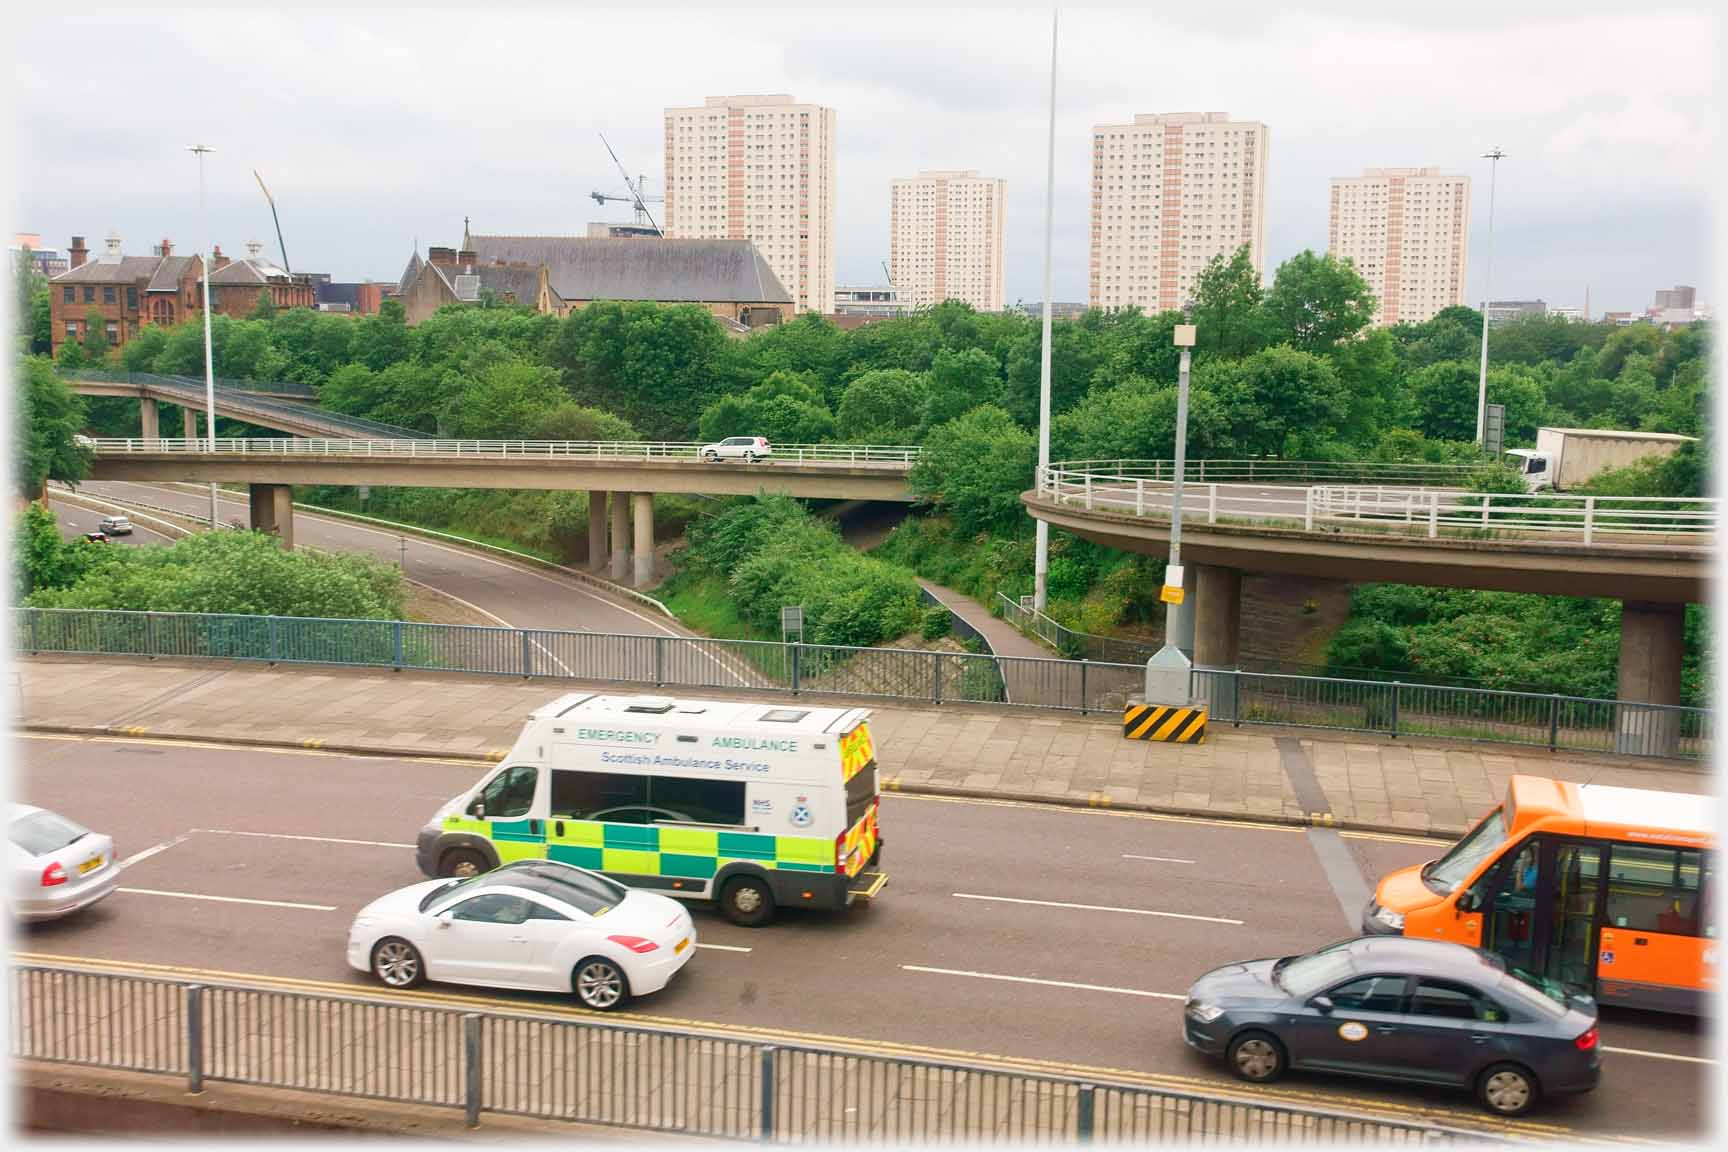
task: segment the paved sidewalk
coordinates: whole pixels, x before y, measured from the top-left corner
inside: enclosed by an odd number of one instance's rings
[[[1411,741],[1290,729],[1214,726],[1200,747],[1123,740],[1118,718],[963,705],[932,706],[851,700],[871,706],[883,786],[1100,806],[1131,806],[1191,814],[1306,821],[1455,836],[1502,797],[1510,774],[1525,773],[1617,785],[1700,793],[1713,787],[1709,771],[1680,764],[1480,744]],[[512,744],[528,711],[573,688],[620,691],[616,684],[367,670],[114,658],[38,657],[15,659],[20,722],[27,728],[244,741],[412,755],[499,757]]]

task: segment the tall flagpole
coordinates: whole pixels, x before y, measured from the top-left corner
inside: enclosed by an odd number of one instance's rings
[[[1052,369],[1052,275],[1055,109],[1057,69],[1057,10],[1052,8],[1051,68],[1047,153],[1046,219],[1042,325],[1037,488],[1042,488],[1050,465],[1050,444]],[[1049,561],[1049,525],[1040,518],[1036,523],[1034,607],[1039,612],[1045,611],[1047,604],[1047,580]]]

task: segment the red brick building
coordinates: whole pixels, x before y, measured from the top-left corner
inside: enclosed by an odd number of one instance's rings
[[[132,257],[122,255],[120,237],[110,234],[103,254],[91,261],[83,237],[74,236],[68,254],[70,268],[50,281],[50,297],[53,351],[57,354],[64,343],[86,338],[90,312],[99,313],[109,346],[121,347],[146,324],[171,325],[199,310],[201,263],[199,256],[173,256],[171,243],[165,239],[154,256]]]
[[[292,274],[261,257],[262,245],[255,240],[247,244],[248,257],[235,261],[223,255],[219,245],[212,250],[211,301],[214,314],[242,317],[249,315],[256,309],[263,293],[268,292],[273,305],[280,310],[317,307],[316,284],[310,274]]]

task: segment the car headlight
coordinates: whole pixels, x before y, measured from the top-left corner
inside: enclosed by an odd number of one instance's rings
[[[1220,1017],[1225,1010],[1220,1006],[1199,1001],[1190,1001],[1186,1010],[1188,1015],[1201,1023],[1211,1023]]]
[[[1370,918],[1377,923],[1395,931],[1402,931],[1405,921],[1404,913],[1397,912],[1376,904],[1372,910]]]

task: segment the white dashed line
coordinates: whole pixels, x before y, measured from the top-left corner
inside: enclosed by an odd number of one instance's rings
[[[702,943],[697,944],[698,949],[705,949],[741,953],[751,953],[754,949],[750,947],[732,946]]]
[[[1682,1062],[1713,1065],[1719,1063],[1715,1059],[1608,1046],[1602,1048],[1603,1052]]]
[[[119,862],[119,867],[123,869],[133,866],[181,843],[194,834],[190,831],[170,840],[141,851]]]
[[[1225,924],[1240,926],[1244,921],[1236,919],[1142,909],[1116,907],[974,894],[952,893],[955,898],[1095,911],[1123,913]]]
[[[900,965],[903,970],[915,972],[992,980],[1089,991],[1104,992],[1150,998],[1182,1001],[1187,998],[1183,995],[1117,987],[988,973],[913,965]]]
[[[122,893],[184,899],[209,901],[327,912],[336,910],[335,906],[219,896],[160,890],[122,887],[115,890]]]
[[[1194,864],[1194,860],[1188,859],[1129,854],[1122,854],[1124,859],[1130,859],[1146,861],[1175,863],[1182,864]]]
[[[418,847],[414,844],[338,838],[304,835],[280,834],[244,831],[209,829],[196,829],[195,831],[209,834],[330,843],[403,849],[412,849]]]

